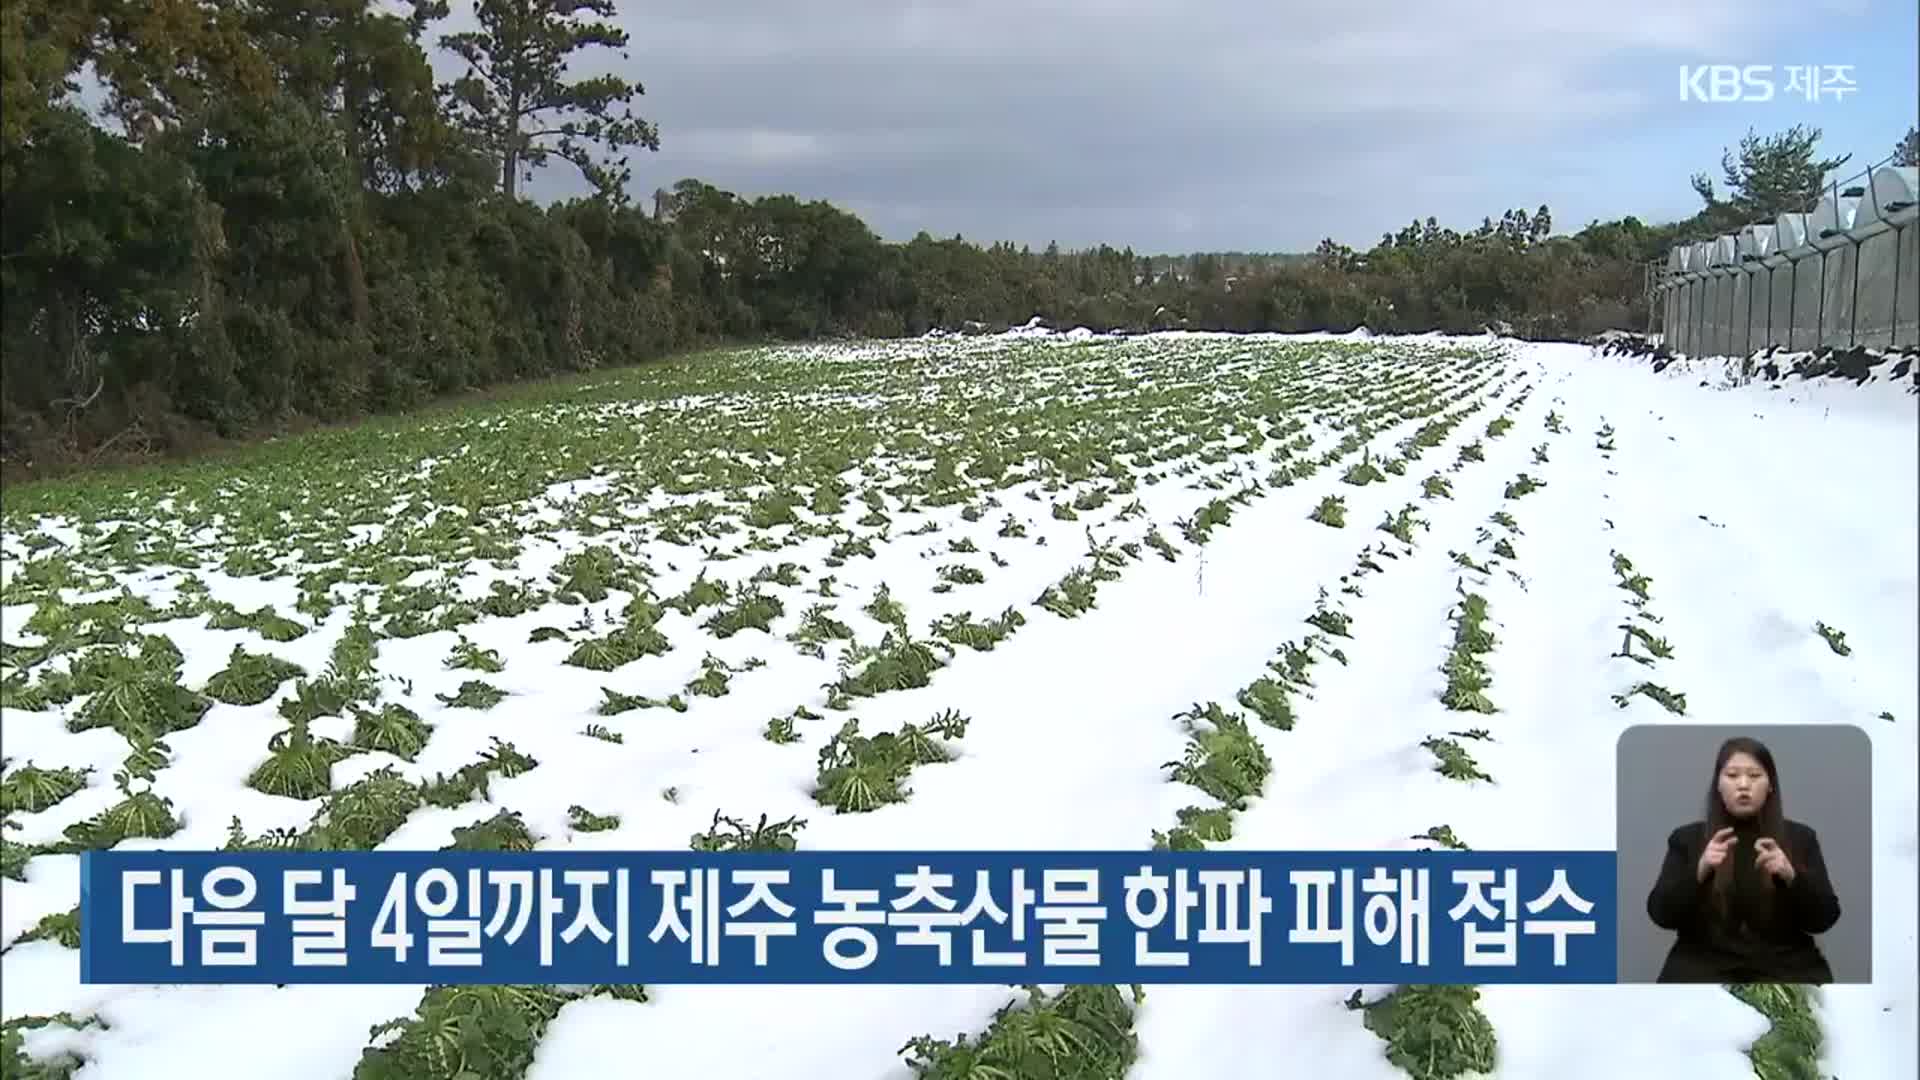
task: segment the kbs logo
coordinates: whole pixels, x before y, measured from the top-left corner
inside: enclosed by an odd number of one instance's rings
[[[1773,100],[1779,92],[1773,65],[1712,64],[1694,66],[1682,65],[1679,69],[1680,101],[1761,103]],[[1829,94],[1838,99],[1858,89],[1851,76],[1852,65],[1804,65],[1784,67],[1789,79],[1783,94],[1815,102]]]
[[[1771,65],[1746,65],[1715,64],[1680,67],[1680,97],[1681,101],[1726,102],[1765,102],[1773,99],[1775,92]]]

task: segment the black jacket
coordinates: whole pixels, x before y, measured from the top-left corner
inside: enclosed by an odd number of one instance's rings
[[[1681,826],[1671,832],[1664,862],[1646,903],[1653,924],[1678,934],[1657,981],[1663,983],[1754,983],[1821,984],[1833,982],[1832,971],[1812,936],[1826,932],[1839,920],[1840,912],[1814,829],[1790,820],[1785,823],[1785,845],[1793,861],[1796,876],[1790,886],[1754,867],[1757,834],[1749,827],[1737,826],[1738,842],[1729,854],[1736,871],[1725,917],[1718,916],[1711,902],[1713,876],[1699,882],[1695,868],[1708,840],[1703,821]]]

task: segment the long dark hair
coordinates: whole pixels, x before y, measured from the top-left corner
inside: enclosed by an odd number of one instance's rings
[[[1720,775],[1733,755],[1741,753],[1751,756],[1767,774],[1768,793],[1756,816],[1759,835],[1774,840],[1791,862],[1793,855],[1786,829],[1780,776],[1772,753],[1762,742],[1749,737],[1734,737],[1725,741],[1717,751],[1706,797],[1705,836],[1709,841],[1720,829],[1733,824],[1734,820],[1719,792]],[[1724,918],[1727,908],[1727,896],[1733,878],[1733,858],[1754,858],[1754,852],[1747,850],[1737,850],[1715,869],[1712,889],[1714,909]],[[1762,890],[1765,900],[1773,900],[1773,889]]]

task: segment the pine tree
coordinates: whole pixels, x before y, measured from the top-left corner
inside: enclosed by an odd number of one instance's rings
[[[617,49],[624,60],[630,36],[608,20],[616,16],[615,0],[477,0],[476,9],[480,30],[443,36],[441,44],[467,62],[470,71],[446,88],[458,123],[481,142],[499,164],[501,190],[511,198],[520,182],[553,156],[572,162],[600,195],[621,203],[632,172],[623,152],[632,147],[658,150],[658,129],[632,112],[634,99],[645,93],[641,85],[610,75],[567,81],[567,64],[572,55],[591,46]]]
[[[1909,131],[1896,146],[1892,163],[1897,166],[1913,167],[1920,166],[1920,127],[1910,127]]]
[[[1722,169],[1728,197],[1720,198],[1711,179],[1703,173],[1691,178],[1694,189],[1707,205],[1703,213],[1712,217],[1716,225],[1732,228],[1747,222],[1770,220],[1781,213],[1806,211],[1818,198],[1826,177],[1846,162],[1852,155],[1821,159],[1814,155],[1822,130],[1796,125],[1781,133],[1763,138],[1750,131],[1741,140],[1737,157],[1731,149],[1723,152]]]

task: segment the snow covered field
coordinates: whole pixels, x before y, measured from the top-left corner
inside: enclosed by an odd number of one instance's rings
[[[907,1077],[914,1057],[958,1077],[967,1052],[993,1064],[1042,1027],[994,1013],[1026,995],[1008,988],[654,988],[581,994],[542,988],[124,988],[80,986],[74,938],[78,851],[88,847],[470,847],[1147,848],[1611,847],[1614,814],[1569,792],[1612,792],[1615,737],[1635,722],[1858,723],[1875,741],[1875,984],[1817,993],[1818,1072],[1805,1040],[1721,988],[1527,988],[1405,992],[1362,1010],[1394,987],[1073,991],[1039,1007],[1078,1020],[1098,1043],[1079,1071],[1015,1069],[1017,1077],[1622,1077],[1915,1076],[1917,606],[1914,379],[1737,385],[1719,365],[1651,366],[1580,347],[1476,339],[1164,334],[1125,339],[1027,333],[759,352],[610,374],[521,403],[445,411],[267,447],[235,460],[8,496],[1,546],[0,992],[7,1024],[0,1065],[96,1080],[202,1078],[213,1050],[249,1078]],[[1638,610],[1658,612],[1654,663],[1620,658],[1620,624]],[[989,1031],[984,1049],[903,1045]],[[1844,631],[1851,655],[1829,649],[1815,622]],[[451,1022],[475,1015],[484,1047]]]

